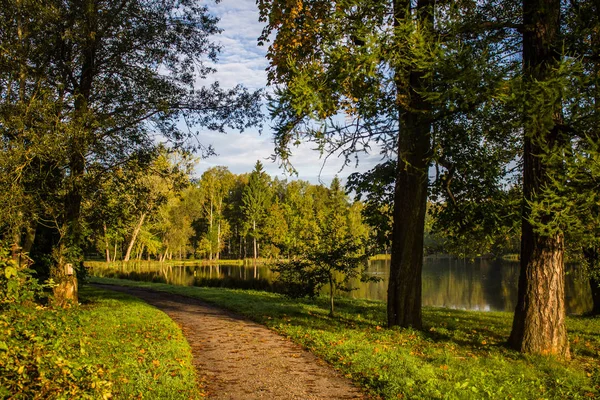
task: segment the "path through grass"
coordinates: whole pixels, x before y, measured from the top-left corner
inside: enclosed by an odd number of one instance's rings
[[[406,329],[385,329],[385,305],[380,302],[363,300],[339,299],[339,317],[332,319],[327,316],[326,298],[313,301],[290,300],[273,293],[212,288],[185,287],[143,282],[94,278],[96,282],[144,287],[195,297],[234,311],[266,325],[306,347],[332,364],[346,375],[384,399],[433,399],[437,398],[462,399],[561,399],[594,398],[600,396],[600,318],[568,318],[568,325],[574,359],[569,362],[560,362],[551,358],[525,356],[503,346],[509,334],[512,318],[511,313],[477,312],[432,308],[424,310],[425,332]]]

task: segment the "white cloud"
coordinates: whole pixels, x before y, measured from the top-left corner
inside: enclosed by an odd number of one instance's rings
[[[258,10],[254,0],[224,0],[217,4],[210,3],[209,8],[213,14],[220,18],[219,26],[224,32],[212,38],[223,47],[218,63],[214,65],[218,72],[201,83],[205,85],[218,80],[225,89],[241,84],[251,89],[261,89],[266,87],[266,70],[268,63],[266,56],[266,47],[259,47],[256,42],[263,28],[262,23],[258,22]],[[199,139],[205,145],[213,145],[218,155],[201,161],[196,171],[198,176],[208,168],[220,165],[226,166],[235,174],[250,172],[257,160],[261,160],[266,171],[273,176],[286,177],[277,164],[269,160],[274,151],[272,133],[267,123],[262,135],[256,130],[249,130],[241,134],[237,133],[222,134],[206,132]],[[368,170],[380,161],[380,155],[362,156],[358,168],[352,163],[340,171],[344,160],[334,156],[329,157],[323,167],[324,160],[317,151],[311,150],[315,145],[303,144],[292,149],[293,155],[291,161],[298,173],[297,178],[316,183],[320,180],[327,186],[336,174],[343,179],[353,172]]]

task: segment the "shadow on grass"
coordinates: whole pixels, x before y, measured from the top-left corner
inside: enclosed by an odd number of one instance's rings
[[[342,330],[370,332],[385,327],[385,302],[340,298],[336,299],[337,316],[333,318],[328,316],[328,299],[324,297],[312,299],[290,299],[278,294],[267,292],[210,288],[188,287],[142,282],[127,282],[122,281],[117,283],[166,292],[176,296],[182,296],[178,301],[185,303],[189,297],[222,309],[228,310],[232,317],[236,315],[277,329],[282,324],[296,326],[301,329],[317,329],[326,332],[337,332]],[[506,345],[512,320],[510,313],[488,312],[471,312],[460,310],[436,308],[425,308],[423,312],[425,325],[423,331],[397,329],[384,331],[392,338],[396,335],[415,334],[422,340],[431,342],[439,345],[452,344],[462,347],[464,351],[476,353],[489,352],[491,348],[508,349]],[[600,318],[578,317],[570,317],[570,335],[578,335],[593,342],[590,347],[578,346],[579,354],[593,356],[600,337]],[[121,299],[118,294],[102,294],[106,296]],[[123,300],[132,301],[136,299],[126,295]]]

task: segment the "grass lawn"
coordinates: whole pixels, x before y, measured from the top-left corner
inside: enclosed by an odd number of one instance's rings
[[[80,295],[82,305],[68,310],[57,310],[46,308],[20,308],[0,315],[0,399],[83,399],[88,398],[143,399],[195,399],[203,397],[204,393],[198,385],[191,359],[191,350],[178,326],[162,312],[131,296],[83,286]]]
[[[504,346],[512,321],[512,313],[473,312],[435,308],[424,308],[425,331],[421,332],[408,329],[385,329],[385,305],[381,302],[337,298],[338,318],[327,318],[327,299],[321,298],[311,301],[290,300],[273,293],[215,288],[185,287],[162,284],[93,277],[94,282],[145,287],[195,297],[237,312],[265,325],[297,342],[329,362],[349,377],[373,393],[385,399],[433,399],[437,398],[458,399],[557,399],[596,398],[600,396],[600,318],[573,317],[568,319],[569,334],[572,348],[573,360],[564,362],[545,357],[525,356]]]

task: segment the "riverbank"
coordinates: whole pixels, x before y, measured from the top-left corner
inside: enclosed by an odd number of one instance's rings
[[[385,308],[382,302],[339,298],[337,309],[339,316],[333,319],[327,317],[326,300],[304,301],[290,300],[273,293],[212,288],[183,287],[152,283],[93,278],[94,282],[145,287],[193,297],[215,304],[250,318],[293,340],[327,361],[361,386],[385,399],[457,398],[462,399],[500,398],[535,399],[593,398],[600,396],[600,318],[568,317],[568,327],[572,347],[573,361],[561,362],[550,358],[525,356],[504,347],[513,317],[510,313],[492,312],[473,312],[435,308],[424,308],[425,332],[385,328]]]
[[[191,350],[178,326],[163,313],[133,296],[82,286],[80,296],[81,305],[67,310],[36,307],[23,307],[0,314],[0,398],[29,399],[74,398],[82,399],[135,398],[154,398],[180,400],[203,398],[204,391],[199,387],[191,361]]]

